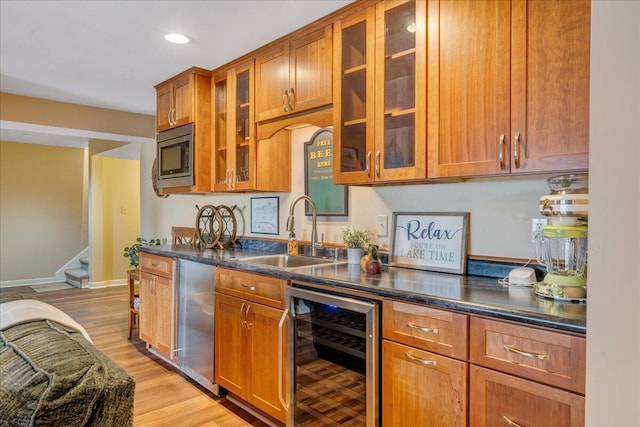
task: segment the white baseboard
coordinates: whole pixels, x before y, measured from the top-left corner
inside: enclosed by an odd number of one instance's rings
[[[109,287],[121,286],[128,285],[128,283],[127,279],[116,279],[114,280],[103,281],[97,282],[89,282],[87,286],[86,287],[90,289],[108,288]]]
[[[55,277],[49,277],[45,278],[26,279],[16,280],[0,281],[0,289],[41,284],[65,282],[65,277],[61,280]],[[128,284],[127,279],[118,279],[99,282],[88,282],[84,288],[94,289],[118,286],[123,286]]]
[[[44,284],[51,283],[64,282],[65,281],[64,277],[60,279],[54,276],[52,277],[40,278],[26,279],[14,280],[0,281],[0,288],[7,288],[23,286],[28,286],[36,284]]]

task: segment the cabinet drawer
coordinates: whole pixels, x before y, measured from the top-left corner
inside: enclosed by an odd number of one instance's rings
[[[470,365],[470,391],[469,412],[470,416],[469,425],[473,427],[494,426],[557,426],[578,427],[584,426],[585,400],[583,396],[487,369]]]
[[[142,252],[141,251],[139,259],[139,265],[142,271],[171,279],[173,274],[173,258]]]
[[[467,341],[468,321],[466,315],[428,307],[423,305],[413,304],[389,300],[384,300],[383,305],[383,337],[397,342],[406,344],[426,350],[463,360],[467,360]]]
[[[585,390],[586,339],[571,335],[481,318],[472,317],[470,323],[470,361],[473,363],[584,394]]]
[[[465,427],[467,422],[468,363],[428,352],[382,339],[382,404],[383,426],[432,426]]]
[[[287,281],[285,280],[263,275],[233,270],[226,269],[218,267],[216,270],[216,291],[273,307],[283,309],[285,304],[285,294]]]

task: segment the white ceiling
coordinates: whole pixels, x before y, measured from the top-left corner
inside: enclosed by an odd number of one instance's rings
[[[22,95],[151,115],[155,115],[156,98],[153,86],[192,66],[213,69],[315,20],[349,3],[354,0],[245,0],[185,1],[72,1],[0,0],[0,91]],[[23,142],[19,139],[35,140],[34,135],[29,138],[22,135],[27,131],[3,122],[1,139]],[[187,46],[167,43],[162,36],[172,31],[187,35],[192,40]],[[35,133],[39,141],[50,133]]]

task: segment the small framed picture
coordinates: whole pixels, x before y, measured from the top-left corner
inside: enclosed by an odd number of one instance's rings
[[[393,213],[392,236],[389,262],[389,266],[405,267],[424,270],[462,274],[466,273],[469,224],[469,212],[441,212],[433,213],[399,212]]]
[[[279,197],[251,197],[251,233],[279,235]]]

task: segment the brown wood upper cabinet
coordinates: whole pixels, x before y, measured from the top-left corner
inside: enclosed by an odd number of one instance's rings
[[[588,167],[590,31],[590,0],[565,1],[487,0],[435,0],[428,3],[428,152],[428,177],[466,177],[487,175],[584,170]]]
[[[213,187],[214,191],[246,190],[252,188],[255,180],[255,127],[253,103],[254,97],[254,61],[250,60],[224,71],[215,73],[212,80],[214,102],[213,122],[214,166],[214,178]]]
[[[334,182],[341,184],[370,184],[380,182],[400,182],[426,178],[426,130],[425,126],[426,86],[424,77],[426,73],[426,1],[382,1],[366,10],[345,18],[335,24],[334,37],[334,159]]]
[[[284,130],[267,139],[257,141],[254,111],[255,92],[254,87],[254,58],[223,70],[217,70],[212,77],[213,117],[212,137],[213,141],[213,190],[217,192],[255,191],[290,191],[291,185],[290,150],[289,131]]]
[[[211,179],[211,72],[197,67],[192,67],[168,80],[155,86],[157,97],[157,133],[190,123],[194,123],[193,162],[194,185],[168,188],[164,188],[159,191],[164,194],[187,193],[205,193],[211,191],[212,186]]]
[[[157,97],[157,133],[193,122],[194,122],[202,109],[210,110],[210,100],[209,81],[211,77],[211,72],[197,67],[193,67],[176,76],[155,86]]]
[[[323,28],[293,40],[287,41],[268,50],[256,58],[256,94],[256,117],[259,122],[293,114],[330,104],[332,100],[332,25],[328,25]]]

